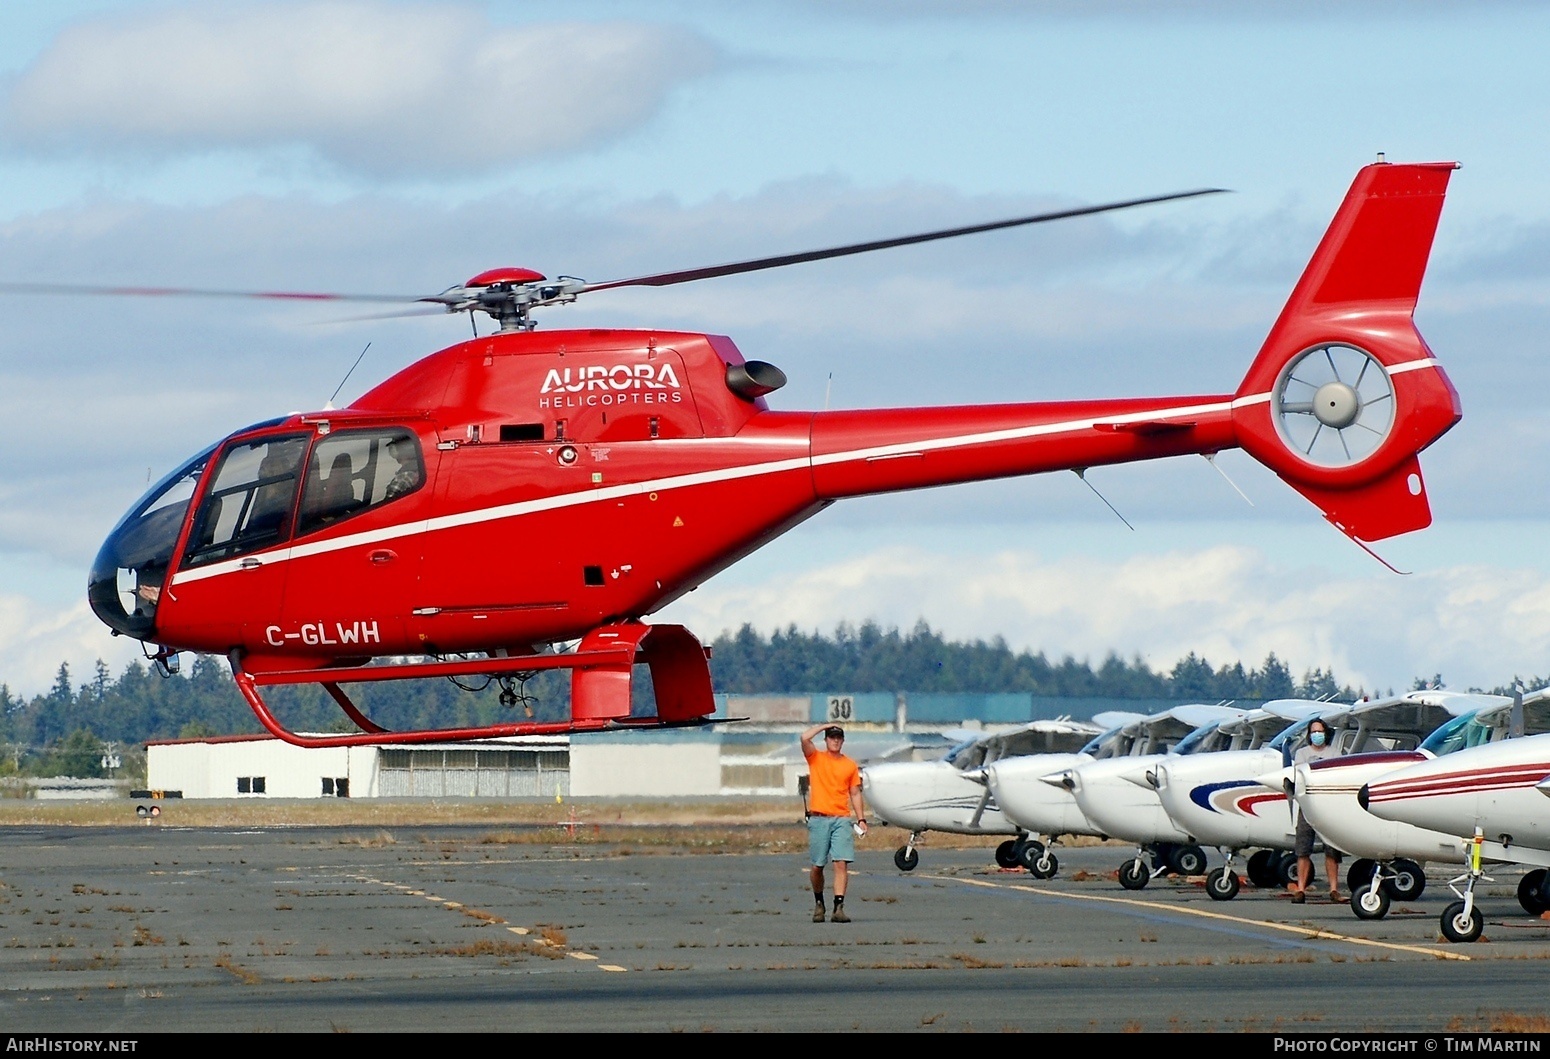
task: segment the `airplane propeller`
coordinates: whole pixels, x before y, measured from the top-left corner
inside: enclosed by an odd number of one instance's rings
[[[532,309],[572,302],[582,293],[628,287],[661,287],[800,264],[974,234],[1119,210],[1225,192],[1221,187],[1192,190],[1040,213],[1028,216],[807,251],[592,283],[565,275],[553,279],[530,269],[511,267],[492,269],[434,295],[363,294],[296,291],[256,291],[150,286],[126,286],[0,281],[0,293],[47,295],[234,298],[314,302],[362,302],[436,306],[351,319],[376,319],[458,312],[484,312],[498,321],[502,331],[532,330]]]

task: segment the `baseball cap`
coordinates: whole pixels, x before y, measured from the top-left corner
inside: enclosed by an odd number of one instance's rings
[[[844,730],[838,726],[830,726],[825,731],[825,738],[837,738],[843,740],[845,736]]]

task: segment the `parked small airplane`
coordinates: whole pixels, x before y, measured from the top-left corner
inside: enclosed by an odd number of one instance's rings
[[[1228,752],[1211,756],[1209,768],[1186,759],[1169,759],[1157,768],[1160,797],[1180,828],[1201,843],[1218,847],[1226,858],[1249,848],[1258,850],[1247,862],[1247,874],[1254,885],[1268,888],[1288,883],[1296,863],[1290,852],[1295,846],[1295,807],[1289,802],[1286,781],[1290,779],[1292,755],[1302,745],[1310,717],[1301,719],[1260,750]],[[1317,713],[1331,728],[1332,744],[1342,755],[1374,748],[1413,747],[1451,715],[1422,701],[1430,692],[1409,692],[1404,695],[1350,704],[1326,703]],[[1220,879],[1213,896],[1224,900],[1232,886]]]
[[[1255,782],[1241,777],[1270,769],[1283,761],[1282,740],[1295,738],[1312,718],[1345,711],[1349,706],[1312,700],[1276,699],[1221,727],[1234,739],[1232,747],[1212,754],[1169,755],[1146,773],[1161,808],[1184,843],[1197,848],[1203,845],[1216,846],[1224,857],[1224,865],[1206,874],[1207,892],[1214,900],[1229,900],[1237,895],[1242,883],[1233,867],[1235,856],[1248,845],[1253,823],[1267,802],[1282,801],[1285,795],[1272,794]],[[1291,866],[1283,865],[1277,851],[1264,848],[1249,859],[1248,874],[1254,885],[1266,888],[1282,884]]]
[[[1191,704],[1136,718],[1103,734],[1078,753],[1067,756],[1053,755],[999,762],[981,770],[982,776],[1007,818],[1033,836],[1025,844],[1023,862],[1037,878],[1051,878],[1058,870],[1058,861],[1046,846],[1062,836],[1107,837],[1102,829],[1091,822],[1077,802],[1073,789],[1064,782],[1071,769],[1093,762],[1120,759],[1129,760],[1166,749],[1198,727],[1216,707]],[[1193,722],[1177,719],[1181,710],[1196,718]]]
[[[1375,818],[1355,799],[1363,784],[1418,761],[1429,760],[1457,734],[1468,738],[1471,721],[1485,714],[1476,729],[1488,733],[1493,726],[1505,732],[1513,700],[1504,696],[1435,690],[1423,693],[1426,711],[1415,714],[1418,727],[1439,721],[1422,742],[1411,747],[1407,737],[1389,747],[1297,766],[1293,770],[1293,793],[1299,810],[1325,842],[1353,859],[1344,876],[1352,894],[1352,912],[1361,919],[1379,919],[1388,914],[1390,901],[1415,901],[1426,889],[1426,862],[1445,857],[1452,859],[1460,853],[1458,837],[1422,830]]]
[[[1040,720],[1008,730],[963,734],[969,736],[937,760],[892,762],[866,766],[862,771],[865,796],[873,814],[884,823],[911,831],[908,840],[894,854],[894,864],[902,871],[913,871],[920,861],[916,846],[924,832],[1015,836],[998,845],[994,859],[1003,869],[1016,867],[1029,834],[1006,818],[986,784],[966,778],[967,773],[1006,758],[1070,753],[1080,749],[1105,729],[1133,715],[1101,714],[1091,722],[1066,719]]]
[[[1515,727],[1520,734],[1550,732],[1550,693],[1543,691],[1517,700],[1503,696],[1454,693],[1446,700],[1450,710],[1476,703],[1476,707],[1439,726],[1415,751],[1388,751],[1353,755],[1295,768],[1294,789],[1299,809],[1324,840],[1355,859],[1346,872],[1354,914],[1363,919],[1379,919],[1389,911],[1391,900],[1414,900],[1424,891],[1426,862],[1458,859],[1461,851],[1459,836],[1377,817],[1362,807],[1358,797],[1362,787],[1406,767],[1456,753],[1468,747],[1510,738]]]
[[[1484,923],[1474,899],[1475,885],[1484,878],[1483,861],[1511,862],[1535,866],[1522,878],[1517,891],[1519,903],[1533,915],[1550,909],[1550,806],[1550,735],[1542,734],[1488,743],[1401,768],[1367,784],[1357,793],[1358,801],[1374,816],[1456,836],[1466,851],[1466,872],[1449,883],[1458,899],[1441,914],[1443,935],[1455,943],[1478,939]]]
[[[1250,709],[1223,705],[1183,705],[1144,723],[1153,745],[1151,752],[1142,755],[1079,764],[1066,771],[1061,778],[1092,825],[1109,838],[1135,842],[1138,851],[1119,868],[1119,882],[1127,889],[1139,889],[1164,872],[1195,876],[1206,869],[1205,853],[1168,818],[1147,775],[1166,757],[1230,750],[1234,737],[1225,727],[1243,719]]]

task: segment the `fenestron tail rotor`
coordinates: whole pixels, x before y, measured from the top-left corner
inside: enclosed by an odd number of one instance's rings
[[[1325,467],[1336,468],[1355,465],[1375,452],[1389,435],[1395,420],[1395,388],[1387,371],[1373,354],[1347,343],[1326,343],[1312,347],[1290,360],[1280,375],[1272,396],[1273,417],[1286,445],[1310,462]]]

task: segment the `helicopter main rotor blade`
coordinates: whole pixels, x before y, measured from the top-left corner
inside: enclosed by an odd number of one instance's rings
[[[1139,206],[1226,192],[1221,188],[1206,188],[1045,213],[1018,218],[830,248],[597,283],[586,284],[580,291],[589,291],[632,286],[664,286],[833,258],[1026,225],[1120,210]]]
[[[413,296],[281,291],[245,291],[143,286],[114,286],[0,282],[0,293],[33,294],[62,294],[122,296],[236,298],[302,301],[354,301],[399,303],[432,300],[420,295]]]

